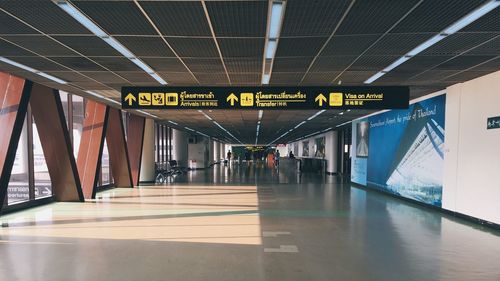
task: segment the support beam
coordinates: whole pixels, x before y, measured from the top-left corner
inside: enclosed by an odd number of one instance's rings
[[[56,201],[73,202],[78,201],[83,202],[84,200],[75,160],[73,154],[68,130],[65,119],[64,112],[58,91],[39,84],[34,84],[32,88],[30,101],[31,109],[35,122],[36,122],[41,143],[52,185],[52,191]]]
[[[17,148],[27,110],[32,83],[21,78],[5,73],[0,72],[0,128],[2,128],[0,135],[0,209],[2,208],[6,195],[11,173],[15,158]]]
[[[96,188],[99,173],[106,129],[109,108],[105,105],[91,100],[88,100],[86,104],[85,116],[83,124],[83,128],[77,160],[77,164],[84,197],[87,199],[95,198]]]
[[[127,137],[128,136],[127,142],[132,178],[134,186],[138,186],[139,184],[141,163],[142,157],[144,137],[145,125],[145,118],[140,116],[134,115],[130,115],[129,118]]]
[[[121,110],[113,108],[109,108],[106,132],[106,137],[108,148],[112,173],[114,180],[115,186],[120,187],[133,187],[133,183],[129,161],[129,157],[124,131]]]

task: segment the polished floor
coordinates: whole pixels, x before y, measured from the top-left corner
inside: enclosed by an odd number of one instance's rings
[[[315,174],[297,174],[293,166],[283,162],[279,170],[263,164],[247,164],[215,167],[209,170],[192,172],[187,175],[174,178],[171,183],[161,186],[145,186],[133,189],[114,189],[99,193],[95,201],[83,203],[56,203],[0,217],[0,280],[12,281],[21,280],[53,281],[86,280],[232,280],[500,280],[500,233],[450,216],[378,193],[353,187],[342,178]]]

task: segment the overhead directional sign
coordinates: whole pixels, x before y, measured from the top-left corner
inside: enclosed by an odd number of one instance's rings
[[[317,109],[404,109],[409,107],[409,88],[400,86],[380,87],[355,87],[344,86],[340,87],[122,87],[122,108],[127,109],[251,109],[302,109],[306,110]]]

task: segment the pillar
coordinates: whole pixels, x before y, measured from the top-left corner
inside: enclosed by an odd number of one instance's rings
[[[215,162],[219,162],[221,158],[220,147],[220,146],[219,142],[215,141],[213,142],[214,156],[213,161]]]
[[[173,150],[173,159],[178,161],[178,165],[183,167],[187,167],[188,165],[188,134],[182,131],[175,129],[173,129],[173,136],[172,140]]]
[[[39,84],[33,84],[30,102],[31,110],[38,129],[38,133],[51,181],[53,195],[56,201],[73,202],[84,201],[84,198],[78,173],[76,162],[74,157],[61,99],[58,91]]]
[[[26,117],[28,103],[31,104],[32,113],[37,125],[39,136],[52,184],[52,190],[56,201],[83,201],[84,199],[77,168],[72,149],[63,109],[58,91],[9,74],[0,72],[0,126],[2,130],[0,136],[0,209],[5,199],[19,141]],[[21,144],[24,151],[27,146],[24,137]],[[29,167],[24,167],[27,172]]]
[[[210,137],[208,140],[208,148],[207,146],[208,152],[208,159],[206,166],[210,166],[212,163],[216,162],[214,158],[215,157],[214,144],[215,143]]]
[[[121,110],[114,108],[109,108],[108,113],[108,122],[106,132],[106,139],[108,146],[110,164],[114,181],[116,187],[133,187],[133,183],[127,146],[125,135]]]
[[[87,199],[95,198],[96,189],[95,189],[98,179],[99,172],[106,131],[108,112],[109,108],[105,105],[91,100],[88,100],[86,104],[85,117],[83,123],[83,128],[77,160],[77,165],[84,196]]]
[[[155,182],[155,125],[154,120],[150,119],[146,119],[144,126],[144,135],[141,160],[139,182]]]
[[[325,139],[325,150],[327,162],[327,172],[330,173],[337,173],[338,171],[338,132],[336,131],[331,131],[326,134]]]
[[[11,173],[15,159],[15,156],[19,141],[28,105],[31,83],[21,78],[5,73],[0,72],[0,127],[2,131],[0,135],[0,209],[1,209],[7,193],[7,189]]]
[[[129,115],[129,122],[127,128],[128,132],[127,133],[128,138],[127,141],[128,150],[133,183],[135,186],[139,185],[140,172],[142,156],[143,142],[144,140],[145,118],[140,116],[134,115]]]
[[[226,158],[225,145],[224,143],[221,143],[219,144],[220,148],[219,146],[220,155],[220,159],[224,159]]]

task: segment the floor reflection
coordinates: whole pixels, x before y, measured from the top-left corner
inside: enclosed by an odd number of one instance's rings
[[[244,163],[240,165],[220,166],[174,178],[166,185],[148,186],[132,189],[114,189],[99,193],[97,199],[84,203],[58,203],[0,217],[4,227],[0,228],[0,275],[3,280],[161,280],[363,280],[500,280],[500,231],[490,229],[376,192],[352,186],[345,177],[300,173],[284,162],[279,169],[258,163]],[[294,249],[290,252],[279,252],[280,249]]]

